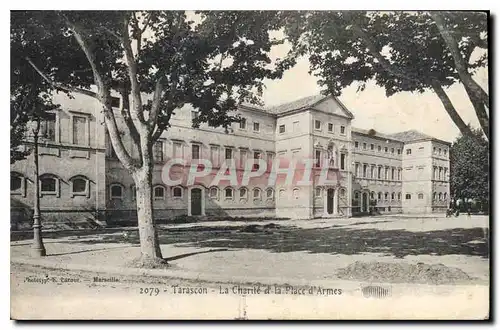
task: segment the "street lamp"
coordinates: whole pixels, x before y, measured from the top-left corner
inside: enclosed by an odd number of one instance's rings
[[[31,249],[31,255],[34,257],[39,257],[46,256],[46,251],[42,239],[42,229],[40,214],[40,200],[39,177],[39,165],[38,142],[40,125],[40,121],[38,118],[36,121],[36,126],[33,131],[34,143],[34,176],[35,180],[34,185],[35,197],[34,201],[33,222],[33,243]]]

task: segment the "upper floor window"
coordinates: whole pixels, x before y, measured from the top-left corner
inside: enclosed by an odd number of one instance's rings
[[[200,159],[200,145],[196,144],[193,144],[192,147],[192,159]]]
[[[447,149],[443,149],[443,153],[446,157],[447,153]]]
[[[226,148],[225,151],[225,159],[232,159],[233,157],[233,149],[231,148]]]
[[[239,128],[242,129],[246,129],[246,118],[241,118],[240,122],[239,123]]]
[[[406,194],[405,197],[406,200],[410,200],[411,198],[411,194]]]
[[[300,195],[300,189],[298,188],[294,188],[292,192],[292,195],[294,199],[299,199]]]
[[[374,150],[374,144],[370,144],[370,150]]]
[[[56,141],[56,114],[54,113],[46,113],[43,121],[40,122],[40,127],[39,136],[46,140],[51,141]]]
[[[438,148],[438,154],[441,155],[441,153],[442,149],[440,148]]]
[[[359,146],[359,142],[357,141],[355,141],[355,148],[358,148]]]
[[[419,193],[418,195],[418,199],[420,200],[424,199],[424,194],[423,193]]]
[[[164,145],[162,140],[159,140],[155,142],[153,148],[153,156],[155,161],[160,162],[164,160],[164,156],[163,151]]]
[[[239,194],[240,198],[247,198],[247,189],[243,187],[239,189]]]
[[[394,154],[395,150],[394,148],[391,148],[391,154]]]
[[[397,150],[397,154],[400,155],[401,153],[401,149],[398,148]]]
[[[274,199],[274,190],[272,188],[268,188],[266,191],[266,195],[267,199],[271,199],[270,200]]]
[[[366,150],[367,148],[367,144],[365,143],[363,143],[363,150]]]
[[[385,147],[384,150],[385,153],[389,152],[388,151],[388,147]]]
[[[333,132],[334,131],[334,127],[333,123],[328,123],[328,132]]]
[[[381,146],[379,145],[377,149],[378,149],[378,152],[381,152]]]
[[[342,135],[346,134],[345,130],[345,126],[340,126],[340,134],[344,134]]]
[[[411,155],[412,151],[411,149],[406,149],[406,153],[407,155]]]
[[[345,170],[346,168],[346,155],[345,153],[341,153],[340,166],[341,164],[341,170]]]
[[[260,199],[261,197],[261,190],[259,188],[255,188],[253,191],[253,198],[256,199]]]
[[[321,130],[321,121],[317,120],[315,120],[314,124],[314,128],[317,130]]]
[[[259,132],[260,130],[260,124],[258,122],[254,122],[253,125],[253,129],[255,132]]]
[[[212,199],[218,199],[219,197],[219,189],[216,187],[211,187],[209,191],[209,197]]]
[[[232,199],[233,197],[233,189],[230,187],[228,187],[224,189],[224,195],[226,199]]]
[[[88,145],[88,137],[89,135],[88,130],[88,126],[87,122],[88,118],[84,116],[73,116],[72,118],[73,132],[73,144],[80,145]]]
[[[181,142],[173,142],[173,157],[176,158],[183,158],[183,146]],[[163,148],[163,145],[162,146]],[[159,146],[158,147],[159,149]]]
[[[315,167],[320,167],[321,163],[321,150],[317,150],[319,149],[315,150]]]
[[[279,133],[285,133],[285,125],[280,125],[279,128]]]

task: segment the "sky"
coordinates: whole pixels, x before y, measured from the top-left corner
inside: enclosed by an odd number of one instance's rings
[[[357,128],[368,129],[372,128],[383,133],[393,133],[413,129],[440,139],[452,142],[458,137],[460,132],[450,118],[436,94],[431,91],[420,93],[401,92],[390,97],[386,97],[384,88],[377,86],[373,82],[368,84],[365,90],[357,93],[357,85],[352,85],[344,89],[339,99],[355,116],[352,125]],[[263,96],[264,106],[270,106],[288,102],[304,97],[321,93],[321,89],[317,82],[317,78],[309,73],[309,62],[307,58],[302,58],[297,65],[285,73],[282,79],[266,82],[266,89]],[[474,127],[480,127],[472,105],[462,85],[458,83],[445,90],[465,123],[469,123]],[[488,86],[488,73],[485,68],[477,73],[473,78],[487,91]],[[288,49],[284,45],[273,49],[272,57],[283,57]]]

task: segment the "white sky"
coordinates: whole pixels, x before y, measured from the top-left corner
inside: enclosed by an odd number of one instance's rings
[[[355,118],[352,123],[355,127],[366,129],[373,128],[378,131],[388,133],[414,129],[438,138],[452,142],[459,135],[459,131],[448,115],[436,94],[430,91],[422,94],[418,93],[402,92],[389,97],[385,97],[385,89],[370,82],[363,92],[357,92],[357,85],[352,85],[344,89],[340,99],[349,110],[354,114]],[[295,67],[286,72],[281,80],[270,81],[266,83],[267,88],[264,92],[263,99],[266,106],[274,105],[291,101],[311,95],[318,94],[321,89],[317,83],[317,78],[309,74],[309,63],[307,58],[302,58]],[[456,84],[445,90],[465,123],[470,123],[474,127],[480,127],[473,108],[462,85]],[[487,69],[483,69],[475,76],[475,80],[487,91],[488,85]],[[273,56],[283,57],[286,52],[286,46],[281,48],[273,50]]]

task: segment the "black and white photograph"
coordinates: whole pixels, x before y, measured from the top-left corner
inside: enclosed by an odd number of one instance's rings
[[[483,10],[149,10],[10,10],[10,319],[17,320],[490,320],[490,235],[491,187],[489,61],[491,12]]]

